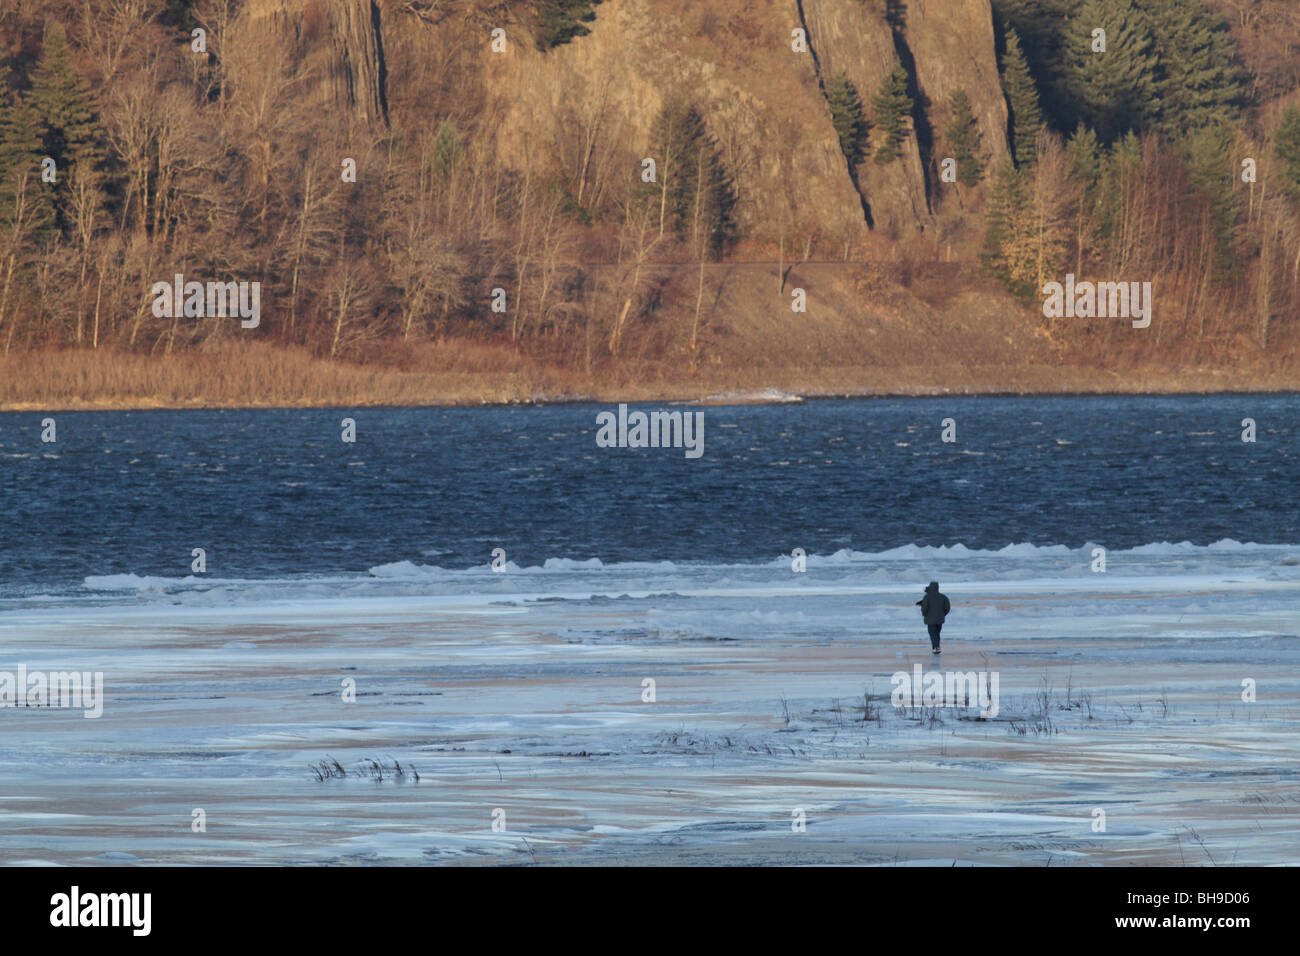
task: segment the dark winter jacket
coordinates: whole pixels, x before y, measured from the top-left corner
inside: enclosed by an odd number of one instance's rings
[[[916,602],[921,608],[924,621],[927,625],[943,625],[946,616],[950,611],[951,607],[949,599],[939,591],[937,582],[931,582],[926,589],[925,595],[921,601]]]

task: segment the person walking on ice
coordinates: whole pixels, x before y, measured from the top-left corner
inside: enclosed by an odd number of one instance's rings
[[[924,597],[916,603],[921,609],[924,621],[927,625],[932,648],[932,654],[940,655],[940,635],[942,626],[947,615],[950,611],[951,605],[947,596],[939,592],[937,581],[931,581],[925,590]]]

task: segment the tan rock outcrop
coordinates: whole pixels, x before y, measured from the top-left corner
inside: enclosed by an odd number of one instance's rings
[[[628,187],[636,183],[642,158],[651,154],[651,128],[666,99],[684,95],[698,108],[734,180],[737,203],[734,213],[742,234],[760,240],[813,235],[822,240],[851,240],[869,225],[892,234],[927,228],[932,221],[932,191],[937,189],[937,157],[953,91],[965,90],[978,121],[985,156],[994,164],[1007,156],[1007,111],[996,64],[991,0],[896,0],[888,6],[877,0],[753,0],[685,5],[678,0],[603,0],[587,35],[542,53],[528,34],[526,8],[450,1],[423,19],[392,0],[248,0],[240,26],[272,55],[290,57],[321,74],[321,104],[351,110],[370,122],[386,118],[386,85],[402,84],[401,68],[388,77],[384,56],[385,34],[401,34],[403,45],[468,44],[474,76],[464,78],[487,89],[491,113],[482,127],[491,131],[500,161],[519,172],[551,173],[568,137],[593,141]],[[900,60],[909,70],[925,105],[894,162],[875,163],[882,133],[872,132],[872,153],[851,175],[836,138],[822,87],[842,71],[855,86],[870,119],[872,98]],[[507,52],[490,52],[490,30],[498,25],[507,32]],[[792,30],[806,29],[810,52],[791,50]]]
[[[236,25],[237,41],[254,44],[269,58],[277,57],[295,62],[306,75],[318,74],[321,84],[317,97],[321,107],[349,109],[367,121],[380,122],[386,119],[385,74],[379,7],[373,0],[248,0]]]
[[[965,91],[978,124],[982,149],[991,169],[1009,157],[1008,111],[996,60],[994,25],[990,0],[906,0],[906,35],[915,61],[919,86],[930,102],[931,123],[940,133],[949,120],[950,97],[958,90]]]
[[[734,178],[737,197],[736,218],[744,234],[773,240],[782,232],[817,230],[821,236],[843,237],[863,229],[863,217],[818,84],[812,56],[791,50],[791,31],[801,25],[795,0],[749,0],[741,15],[728,4],[687,7],[671,0],[604,0],[588,35],[542,54],[521,37],[498,62],[488,61],[489,84],[504,117],[498,126],[501,158],[516,168],[538,153],[537,145],[548,134],[537,125],[572,108],[607,108],[610,133],[624,140],[628,153],[626,174],[632,182],[640,173],[640,159],[650,154],[651,127],[666,98],[678,93],[695,103]]]

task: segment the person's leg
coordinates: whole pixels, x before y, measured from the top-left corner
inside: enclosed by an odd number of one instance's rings
[[[940,645],[940,625],[928,625],[928,630],[932,649],[938,649]]]

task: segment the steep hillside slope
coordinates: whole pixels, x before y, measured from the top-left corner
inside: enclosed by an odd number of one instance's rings
[[[472,50],[454,84],[485,89],[500,161],[521,173],[545,175],[576,152],[587,162],[615,166],[612,176],[633,184],[652,149],[652,125],[667,99],[682,96],[698,108],[734,182],[739,233],[760,242],[795,235],[835,244],[854,241],[867,226],[891,233],[924,229],[932,223],[931,191],[935,188],[935,130],[946,122],[952,92],[965,90],[977,118],[986,158],[997,161],[1007,156],[1006,109],[998,77],[990,0],[917,0],[893,5],[839,0],[751,0],[722,4],[683,4],[674,0],[603,0],[587,35],[543,52],[538,49],[522,6],[448,2],[417,15],[414,4],[365,0],[249,0],[244,28],[249,38],[279,55],[303,59],[326,78],[321,100],[373,121],[384,119],[388,90],[398,92],[431,57],[451,46]],[[842,73],[855,85],[870,119],[870,101],[900,59],[909,71],[918,105],[899,160],[882,165],[869,158],[851,175],[836,138],[823,88],[828,79]],[[792,50],[793,30],[806,31],[808,52]],[[505,50],[494,53],[490,36],[493,29],[504,30]],[[405,54],[389,64],[385,47],[400,42]]]
[[[349,109],[367,121],[380,122],[386,117],[386,75],[380,7],[371,0],[250,0],[244,8],[245,16],[235,21],[232,42],[248,44],[267,53],[260,63],[267,68],[282,68],[287,60],[300,62],[307,75],[321,78],[316,98],[319,107]]]

